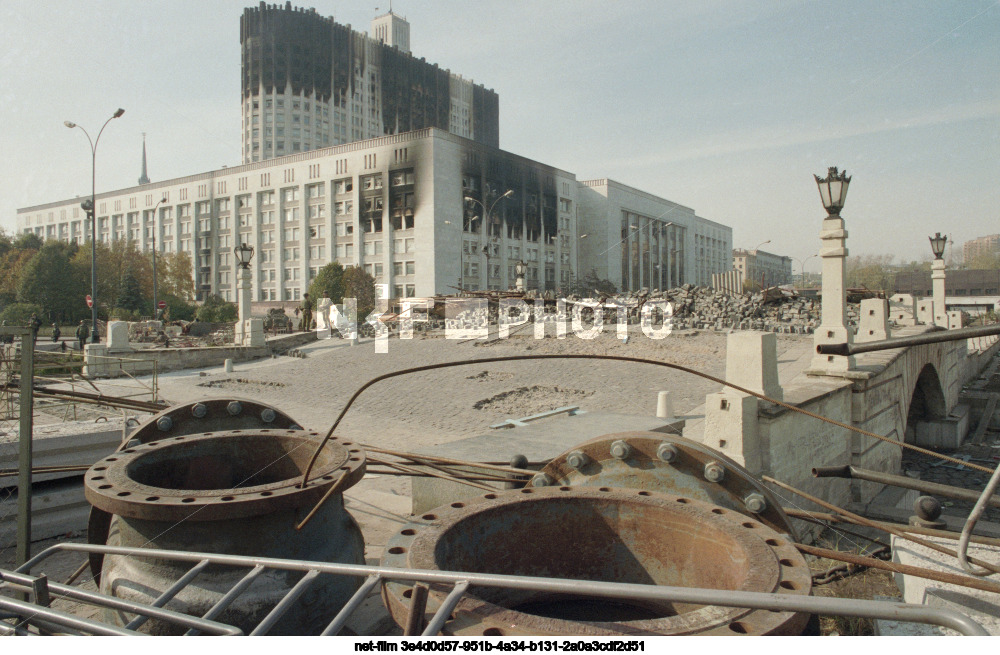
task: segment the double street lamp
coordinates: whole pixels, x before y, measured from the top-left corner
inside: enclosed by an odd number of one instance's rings
[[[497,203],[513,195],[514,189],[509,189],[493,201],[488,208],[479,200],[470,196],[464,196],[464,201],[478,204],[483,210],[482,220],[486,233],[487,244],[483,246],[482,252],[486,255],[486,270],[485,275],[486,283],[486,287],[489,288],[489,280],[490,276],[489,261],[491,254],[489,247],[491,236],[489,232],[492,225],[492,212]],[[464,277],[464,260],[460,264],[460,277]],[[468,222],[470,224],[477,219],[475,217]],[[463,245],[463,260],[464,258],[464,243]],[[464,287],[464,283],[460,283],[460,286]]]
[[[157,245],[156,241],[157,225],[157,210],[160,205],[167,202],[167,198],[163,197],[155,204],[152,214],[152,253],[153,275],[153,315],[158,321],[159,317],[159,310],[157,288]]]
[[[81,203],[81,207],[90,215],[91,225],[92,256],[91,295],[92,325],[91,343],[98,343],[99,337],[97,322],[97,306],[96,289],[97,285],[96,260],[96,149],[104,129],[111,120],[121,117],[124,113],[125,109],[119,108],[104,124],[99,132],[96,140],[92,140],[88,132],[81,126],[70,121],[64,121],[64,125],[68,128],[79,128],[84,132],[90,143],[92,154],[92,192],[90,200]]]

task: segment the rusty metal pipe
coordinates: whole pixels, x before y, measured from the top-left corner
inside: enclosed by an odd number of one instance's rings
[[[768,476],[761,476],[761,479],[825,508],[849,517],[859,524],[874,528],[883,530],[891,534],[918,544],[935,551],[957,558],[957,551],[909,534],[897,529],[878,525],[874,522],[809,494],[792,486]],[[979,559],[969,558],[971,562],[996,573],[1000,573],[1000,566]]]
[[[861,556],[855,554],[796,543],[796,547],[800,552],[815,556],[897,573],[908,575],[950,584],[954,584],[974,589],[996,593],[1000,593],[1000,584],[990,581],[952,573],[935,571],[929,569]]]
[[[584,595],[639,600],[663,600],[701,605],[756,608],[771,611],[799,611],[827,615],[856,616],[928,623],[949,627],[969,636],[988,636],[987,632],[975,621],[953,610],[905,603],[824,597],[642,584],[559,579],[555,578],[429,570],[401,569],[382,566],[359,565],[261,557],[253,557],[253,563],[283,570],[308,571],[312,570],[341,575],[364,576],[379,574],[385,579],[454,584],[465,580],[476,586],[535,590],[553,594]],[[98,552],[140,558],[168,558],[174,561],[196,562],[207,558],[215,564],[231,566],[248,566],[247,557],[210,553],[131,548],[72,543],[61,543],[49,547],[21,566],[19,570],[26,571],[57,551]],[[25,603],[25,607],[38,611],[38,606]],[[0,603],[10,600],[0,596]]]
[[[879,529],[893,528],[904,532],[944,538],[955,540],[959,539],[960,533],[952,531],[913,526],[883,521],[870,521]],[[784,511],[788,516],[807,520],[811,519],[836,523],[845,523],[856,525],[861,525],[847,517],[834,514],[801,510],[796,508],[783,507]],[[970,539],[973,543],[979,543],[992,546],[1000,546],[1000,539],[973,535]]]
[[[847,356],[869,352],[973,338],[994,335],[1000,335],[1000,324],[950,330],[936,330],[923,334],[862,343],[822,344],[817,345],[816,350],[818,354]]]
[[[812,472],[813,476],[819,478],[834,478],[857,479],[904,488],[916,490],[924,493],[975,502],[980,498],[981,493],[953,486],[930,482],[904,476],[886,473],[845,465],[841,466],[813,467]],[[1000,508],[1000,497],[994,495],[988,498],[986,502],[991,506]]]

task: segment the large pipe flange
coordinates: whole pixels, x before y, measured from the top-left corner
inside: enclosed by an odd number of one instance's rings
[[[579,596],[552,595],[525,589],[472,587],[458,604],[442,632],[452,635],[679,635],[800,634],[809,620],[808,614],[674,603],[586,597],[586,580],[806,595],[812,590],[809,568],[790,540],[753,518],[691,497],[643,490],[562,486],[502,491],[433,510],[407,525],[389,540],[382,565],[420,569],[574,579],[581,581]],[[411,587],[398,581],[383,584],[383,598],[397,624],[404,625],[410,610]],[[429,620],[451,589],[446,585],[431,585],[425,618]]]
[[[276,407],[249,399],[230,397],[203,400],[171,406],[152,416],[137,427],[129,437],[128,444],[145,444],[164,439],[173,439],[184,436],[231,430],[278,430],[301,429],[300,424]],[[93,505],[88,518],[88,543],[103,545],[107,543],[112,515]],[[100,583],[103,555],[95,553],[89,556],[92,575]],[[125,448],[124,444],[118,450]]]
[[[344,507],[342,495],[335,493],[301,531],[295,527],[335,483],[342,492],[363,477],[366,464],[365,452],[358,444],[332,437],[319,454],[309,483],[301,487],[302,475],[322,436],[301,430],[236,430],[160,440],[121,451],[96,463],[85,475],[85,496],[96,507],[113,516],[107,544],[117,546],[364,564],[364,539],[356,523]],[[167,560],[111,555],[104,557],[100,588],[102,592],[149,605],[185,573],[190,564]],[[329,619],[329,610],[345,603],[359,586],[361,580],[342,576],[324,576],[275,628],[275,634],[317,634]],[[219,619],[248,630],[253,628],[302,575],[294,572],[268,572],[267,582],[255,583]],[[247,572],[224,567],[209,567],[177,595],[168,607],[200,616],[210,608]],[[155,634],[171,631],[171,626],[150,621],[145,629]],[[118,613],[106,616],[109,621],[120,621]]]
[[[684,495],[737,511],[754,518],[781,533],[795,537],[791,521],[772,492],[738,463],[703,444],[679,436],[637,431],[604,435],[579,445],[553,459],[529,483],[534,486],[623,487]]]
[[[201,433],[237,430],[270,429],[275,430],[302,429],[300,424],[278,408],[251,399],[233,398],[208,399],[171,406],[154,415],[139,425],[129,438],[129,443],[138,442],[143,444],[162,439]]]

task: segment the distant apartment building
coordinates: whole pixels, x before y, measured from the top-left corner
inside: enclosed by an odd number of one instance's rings
[[[743,279],[760,285],[762,281],[765,286],[773,286],[792,283],[792,258],[758,250],[734,249],[732,253],[732,263],[733,269],[741,273]]]
[[[963,261],[967,264],[980,255],[985,255],[1000,252],[1000,234],[993,234],[966,241],[963,245]]]
[[[313,9],[293,8],[290,1],[283,6],[261,4],[244,10],[239,26],[242,55],[242,161],[250,163],[339,144],[434,127],[495,147],[499,147],[499,98],[495,92],[410,54],[409,22],[391,11],[372,21],[372,36],[335,22],[332,17],[323,17]]]

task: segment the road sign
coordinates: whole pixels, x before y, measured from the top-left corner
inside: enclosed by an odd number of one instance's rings
[[[167,302],[162,300],[158,302],[157,307],[160,309],[165,309],[167,306]]]
[[[93,308],[93,300],[90,294],[86,295],[86,303],[89,308]]]

